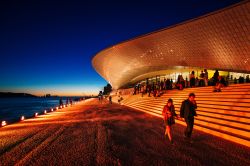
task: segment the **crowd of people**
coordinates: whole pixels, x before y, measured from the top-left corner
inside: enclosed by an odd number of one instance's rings
[[[243,76],[240,76],[238,80],[235,78],[234,79],[234,84],[238,84],[237,83],[241,84],[246,83],[250,83],[249,75],[247,75],[245,79]]]
[[[184,79],[182,75],[178,75],[176,82],[169,78],[164,80],[151,83],[148,82],[148,80],[143,84],[139,83],[134,86],[133,91],[133,95],[141,94],[142,98],[145,95],[159,97],[167,90],[177,89],[182,90],[185,88],[192,88],[197,87],[212,86],[214,87],[213,92],[221,92],[221,88],[228,86],[230,78],[234,83],[250,83],[249,76],[248,74],[245,79],[242,75],[239,79],[238,79],[227,76],[221,76],[218,70],[216,70],[210,80],[208,76],[208,71],[205,69],[200,73],[199,78],[194,76],[196,72],[192,71],[189,76],[189,81],[187,77]],[[180,109],[180,114],[178,115],[176,114],[173,99],[169,98],[165,106],[163,107],[162,114],[165,126],[165,132],[164,134],[165,138],[169,140],[171,144],[174,144],[171,126],[175,124],[175,119],[184,119],[186,124],[186,128],[184,132],[184,136],[191,144],[192,142],[191,136],[193,131],[194,121],[194,117],[198,115],[196,114],[197,104],[195,98],[195,93],[190,93],[187,99],[182,102]],[[124,99],[121,97],[121,91],[118,91],[118,104]],[[129,95],[131,89],[127,89],[124,95]],[[109,98],[110,103],[112,103],[112,97]]]
[[[68,105],[68,104],[72,105],[73,103],[72,98],[66,98],[66,100],[65,104]],[[64,105],[62,97],[59,99],[59,106],[63,106]]]
[[[186,76],[185,80],[182,75],[178,75],[176,82],[175,84],[172,79],[165,79],[161,81],[153,82],[151,85],[147,80],[145,84],[139,84],[135,85],[133,91],[133,95],[141,93],[142,97],[148,93],[149,98],[152,94],[155,97],[160,97],[164,92],[166,90],[178,89],[181,90],[185,88],[189,88],[209,86],[213,86],[214,88],[213,92],[221,92],[221,88],[228,86],[229,82],[229,76],[225,77],[226,76],[221,76],[218,70],[215,71],[212,78],[208,79],[208,73],[205,68],[203,72],[202,70],[199,77],[195,77],[195,73],[196,72],[192,71],[189,76],[189,82]],[[175,114],[175,109],[172,98],[168,99],[167,103],[163,108],[162,113],[163,119],[166,127],[165,130],[165,138],[169,140],[172,145],[174,143],[171,128],[172,125],[175,124],[175,119],[181,119],[183,118],[186,124],[186,128],[184,134],[185,138],[191,143],[192,143],[191,137],[194,123],[194,117],[198,115],[196,113],[197,105],[195,99],[195,93],[190,93],[187,99],[182,102],[180,109],[180,115]],[[238,80],[234,77],[234,83],[250,83],[249,76],[248,74],[245,79],[241,76]],[[118,91],[119,94],[118,99],[119,104],[123,99],[121,96],[121,91]],[[110,104],[112,104],[112,98],[110,95],[109,100]],[[129,89],[126,93],[130,93]],[[233,80],[232,75],[230,80]]]
[[[154,82],[150,83],[147,79],[145,83],[139,83],[135,85],[133,89],[125,89],[121,91],[116,91],[116,95],[120,96],[118,98],[118,103],[120,103],[123,99],[122,95],[129,95],[133,94],[134,95],[141,94],[142,98],[145,94],[149,97],[153,96],[154,97],[159,97],[167,91],[165,90],[169,90],[176,89],[182,90],[185,88],[191,88],[208,86],[212,86],[213,88],[214,89],[210,91],[217,92],[221,92],[222,88],[228,86],[230,81],[230,83],[238,83],[240,83],[238,84],[245,83],[250,83],[249,75],[248,74],[245,78],[241,76],[238,79],[234,78],[233,80],[233,76],[229,77],[229,75],[227,76],[221,76],[218,70],[216,70],[211,78],[208,77],[208,73],[207,69],[204,69],[204,70],[200,72],[199,78],[194,76],[196,75],[195,71],[192,71],[189,76],[189,80],[186,76],[185,80],[182,75],[178,75],[176,82],[171,78],[164,78],[164,80]]]
[[[213,86],[214,88],[213,92],[221,92],[221,88],[224,87],[228,86],[229,82],[229,76],[225,77],[220,75],[218,70],[215,71],[213,75],[214,76],[209,79],[208,77],[208,73],[207,69],[203,69],[205,70],[200,72],[199,78],[195,77],[195,73],[196,72],[192,71],[189,76],[189,81],[187,77],[184,79],[182,75],[178,75],[176,82],[174,83],[172,79],[166,79],[159,81],[151,83],[147,82],[143,84],[139,83],[134,86],[133,96],[134,95],[141,93],[142,97],[147,93],[149,97],[152,95],[155,97],[159,97],[163,94],[165,90],[177,89],[182,90],[185,88],[192,88],[196,87]],[[237,81],[236,77],[234,80],[234,83],[245,83],[243,82],[249,83],[249,75],[247,75],[245,80],[244,77],[240,77]],[[231,75],[231,79],[232,81],[232,77]]]
[[[175,109],[172,98],[168,99],[168,100],[166,104],[163,108],[162,113],[163,119],[166,127],[164,136],[169,139],[170,143],[173,144],[173,139],[171,126],[176,123],[175,122],[175,118],[178,119],[184,118],[184,120],[186,124],[186,128],[184,132],[184,135],[187,140],[191,143],[192,143],[191,137],[194,124],[194,117],[198,115],[196,113],[197,105],[195,99],[195,95],[194,93],[190,93],[187,99],[182,102],[180,109],[180,115],[175,114]],[[212,79],[213,82],[212,82],[215,87],[214,91],[217,92],[221,91],[221,87],[226,86],[229,84],[225,81],[224,77],[220,76],[218,70],[216,70]],[[250,83],[249,79],[249,75],[246,76],[246,81],[244,81],[244,77],[240,77],[239,79],[239,83]],[[200,86],[204,86],[204,83],[206,86],[206,74],[203,75],[203,71],[202,73],[201,73],[203,77],[204,75],[205,80],[204,78],[202,82],[200,82]],[[190,84],[193,85],[193,81],[195,80],[190,79]],[[182,81],[182,79],[180,76],[180,80],[178,77],[178,81]],[[193,71],[191,75],[194,75]]]

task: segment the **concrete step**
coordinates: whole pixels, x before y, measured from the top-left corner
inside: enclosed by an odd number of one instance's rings
[[[227,110],[233,110],[237,111],[250,112],[250,103],[235,103],[237,105],[233,105],[234,103],[223,102],[219,102],[215,103],[208,101],[207,102],[205,101],[201,102],[197,101],[198,106],[200,107],[211,108]],[[168,98],[164,100],[164,98],[154,98],[150,99],[142,99],[134,100],[130,102],[125,103],[127,104],[140,103],[165,104],[167,102]],[[184,99],[178,99],[172,98],[174,102],[175,105],[181,105],[181,104]]]
[[[217,130],[221,130],[221,132],[226,131],[233,134],[245,139],[250,140],[250,136],[249,131],[244,130],[236,128],[226,126],[222,124],[214,123],[208,120],[212,120],[213,121],[214,119],[210,118],[206,119],[209,121],[204,121],[204,118],[200,118],[199,116],[195,118],[195,124],[199,124],[203,126],[206,126],[212,129],[213,128]],[[144,110],[142,111],[147,112],[149,112],[155,114],[161,115],[162,114],[158,112],[160,111],[156,111],[150,108],[148,108],[140,106],[129,106],[136,109]]]
[[[231,105],[232,105],[239,103],[245,103],[246,106],[249,106],[250,103],[247,101],[250,101],[250,99],[244,99],[243,97],[243,99],[239,97],[235,98],[231,98],[231,100],[226,98],[216,97],[205,97],[207,98],[200,97],[196,97],[195,100],[198,101],[208,102],[211,101],[224,102],[231,103]],[[138,97],[133,99],[127,100],[125,101],[128,102],[143,100],[145,101],[148,100],[153,100],[166,101],[170,98],[183,101],[184,100],[185,100],[189,97],[183,96],[183,97],[171,95],[171,96],[154,97]]]
[[[183,100],[187,99],[190,92],[196,93],[196,99],[198,106],[197,112],[198,116],[196,117],[195,124],[195,128],[206,132],[229,140],[238,143],[243,144],[250,147],[250,84],[237,84],[235,85],[231,85],[227,87],[222,89],[222,92],[212,92],[213,87],[209,87],[189,88],[182,90],[170,90],[166,91],[161,97],[147,97],[147,94],[142,97],[141,98],[141,94],[129,96],[123,104],[142,111],[146,112],[155,116],[161,117],[161,113],[164,106],[169,98],[173,99],[177,114],[179,114],[180,107]],[[181,124],[185,124],[185,122],[177,120],[176,122]]]
[[[223,125],[228,125],[234,127],[245,129],[250,131],[250,118],[248,118],[241,116],[226,115],[214,113],[206,112],[198,110],[197,111],[198,118],[208,121],[213,122],[219,123]],[[164,106],[160,107],[161,106],[156,107],[151,105],[143,105],[137,104],[133,104],[128,106],[139,106],[142,108],[144,107],[150,109],[150,110],[154,110],[154,112],[159,112],[157,113],[161,114],[163,107]],[[180,114],[179,113],[180,107],[175,107],[176,113]]]
[[[204,126],[199,124],[196,124],[196,119],[195,122],[194,129],[197,130],[205,132],[209,134],[211,134],[218,137],[231,141],[245,146],[250,147],[250,141],[246,139],[240,137],[236,135],[230,134],[224,132],[219,130],[219,131],[212,128],[207,127],[207,125]],[[145,112],[154,116],[156,116],[161,118],[162,116],[159,114],[145,111],[144,109],[136,108],[135,109]],[[186,126],[186,123],[184,121],[176,120],[176,123]]]
[[[236,106],[220,105],[212,104],[208,102],[204,104],[197,101],[197,104],[199,108],[209,108],[218,109],[234,111],[246,112],[250,112],[250,107]],[[165,105],[166,102],[167,104],[167,99],[166,101],[160,100],[148,100],[144,101],[142,100],[138,100],[140,101],[136,101],[127,103],[128,104],[138,103],[142,103],[146,104],[149,103],[155,105],[155,106],[160,105]],[[181,105],[183,100],[176,100],[173,98],[172,98],[175,105]],[[223,104],[222,102],[221,104]]]

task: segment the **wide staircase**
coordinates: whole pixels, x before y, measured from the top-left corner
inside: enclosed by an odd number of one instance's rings
[[[176,113],[179,114],[180,108],[182,101],[188,98],[188,94],[192,92],[196,94],[196,99],[198,107],[197,112],[198,115],[195,119],[195,124],[194,128],[237,143],[250,147],[250,84],[235,84],[222,89],[222,92],[213,92],[213,87],[190,88],[182,90],[175,90],[167,91],[160,97],[148,97],[147,95],[141,96],[141,94],[135,95],[130,96],[126,98],[121,102],[122,104],[157,116],[161,117],[161,112],[168,99],[172,98],[174,102]],[[185,125],[185,122],[182,120],[176,120],[177,123]]]

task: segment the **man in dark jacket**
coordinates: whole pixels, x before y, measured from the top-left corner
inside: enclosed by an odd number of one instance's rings
[[[183,101],[181,106],[180,113],[180,117],[184,118],[187,125],[187,127],[184,133],[186,138],[190,138],[192,133],[194,122],[194,116],[197,116],[196,111],[197,105],[195,99],[195,95],[194,93],[190,93],[188,99]]]

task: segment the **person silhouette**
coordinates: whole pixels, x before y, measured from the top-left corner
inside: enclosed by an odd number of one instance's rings
[[[184,100],[182,103],[180,110],[180,117],[185,119],[185,121],[187,125],[186,129],[184,133],[185,137],[189,139],[190,141],[190,143],[192,143],[191,138],[190,140],[192,132],[194,123],[194,116],[197,116],[196,112],[197,106],[195,99],[195,95],[194,93],[190,93],[188,99]]]
[[[175,112],[175,108],[173,102],[172,98],[168,99],[167,103],[164,107],[162,111],[163,118],[166,126],[165,133],[165,139],[168,136],[170,143],[173,144],[172,134],[171,127],[171,126],[176,123],[175,122],[174,116],[178,118],[176,113]]]
[[[62,96],[59,101],[59,105],[62,106],[63,106],[63,103]]]

